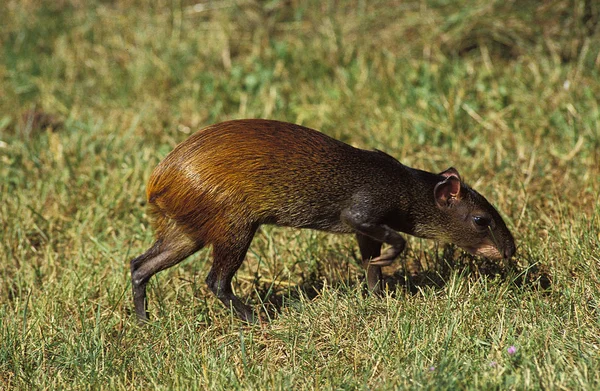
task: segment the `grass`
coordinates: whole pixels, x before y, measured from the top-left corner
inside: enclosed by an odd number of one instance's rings
[[[59,2],[7,0],[0,5],[0,196],[0,388],[9,389],[540,389],[597,389],[600,384],[600,72],[599,8],[593,1],[514,2],[477,0],[457,2],[436,1],[374,2],[227,1],[211,2],[125,0],[117,2],[68,0]],[[180,265],[159,274],[149,285],[152,323],[139,327],[132,313],[128,261],[153,243],[144,208],[144,185],[154,166],[179,142],[200,127],[225,119],[263,117],[302,123],[362,148],[379,148],[413,166],[437,172],[452,166],[501,210],[519,245],[513,267],[468,256],[453,248],[411,238],[407,252],[386,273],[389,289],[382,299],[365,295],[357,248],[351,237],[271,227],[261,229],[235,282],[236,292],[273,318],[262,327],[241,325],[210,293],[203,282],[211,263],[209,251],[202,251]]]

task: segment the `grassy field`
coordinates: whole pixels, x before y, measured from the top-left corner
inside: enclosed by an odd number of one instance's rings
[[[199,1],[177,0],[61,1],[7,0],[0,2],[0,330],[0,389],[434,389],[599,389],[600,380],[600,7],[593,1],[424,0],[420,1]],[[389,289],[383,297],[366,296],[353,237],[263,226],[234,282],[237,293],[272,319],[267,325],[248,326],[234,319],[203,283],[211,262],[208,249],[152,279],[149,288],[151,323],[141,327],[133,316],[128,260],[142,253],[153,241],[145,210],[145,183],[152,169],[178,143],[203,126],[229,119],[256,117],[278,119],[310,126],[358,147],[381,149],[411,166],[437,172],[455,165],[465,179],[498,207],[517,240],[518,252],[513,265],[470,257],[452,247],[410,237],[406,253],[385,271]]]

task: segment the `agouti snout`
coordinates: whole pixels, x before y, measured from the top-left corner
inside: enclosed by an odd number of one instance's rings
[[[356,235],[370,290],[381,289],[381,266],[389,265],[405,247],[405,241],[398,232],[453,243],[471,253],[491,258],[509,258],[516,252],[513,237],[495,208],[481,195],[463,183],[454,167],[437,174],[407,167],[383,152],[357,149],[314,130],[292,124],[266,120],[234,120],[202,129],[180,144],[156,167],[149,180],[147,188],[149,211],[157,240],[148,251],[130,262],[135,310],[139,318],[146,319],[146,284],[154,274],[176,264],[205,246],[212,245],[213,265],[205,281],[213,293],[228,307],[232,307],[243,320],[253,321],[255,317],[252,310],[234,295],[231,285],[232,278],[242,263],[257,228],[262,224],[315,229],[337,233],[352,233]],[[390,244],[389,248],[381,254],[382,243]]]

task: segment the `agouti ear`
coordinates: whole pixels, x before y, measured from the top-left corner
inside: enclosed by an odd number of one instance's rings
[[[436,202],[439,207],[445,207],[449,206],[453,203],[460,199],[460,195],[461,181],[455,176],[453,175],[448,177],[444,180],[436,184],[434,190],[434,194]]]
[[[439,174],[440,175],[447,178],[452,177],[456,177],[460,182],[461,180],[461,178],[458,172],[454,167],[451,167],[447,169]]]

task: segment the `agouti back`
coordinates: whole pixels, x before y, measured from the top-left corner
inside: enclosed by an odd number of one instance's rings
[[[213,245],[213,265],[206,279],[209,288],[228,308],[232,307],[241,318],[247,321],[256,320],[253,311],[233,294],[231,280],[243,261],[256,230],[262,224],[314,229],[337,233],[352,233],[356,235],[370,289],[375,291],[381,288],[381,266],[389,265],[405,247],[405,241],[397,232],[453,243],[471,253],[491,258],[510,258],[515,252],[514,240],[501,217],[485,198],[462,182],[454,167],[437,174],[407,167],[383,152],[358,149],[306,127],[277,121],[253,119],[228,121],[202,129],[177,146],[156,168],[149,179],[147,190],[149,212],[157,240],[147,252],[131,261],[131,270],[135,309],[139,318],[146,319],[146,284],[154,274],[176,264],[205,246]],[[382,243],[390,244],[389,248],[381,254]]]

